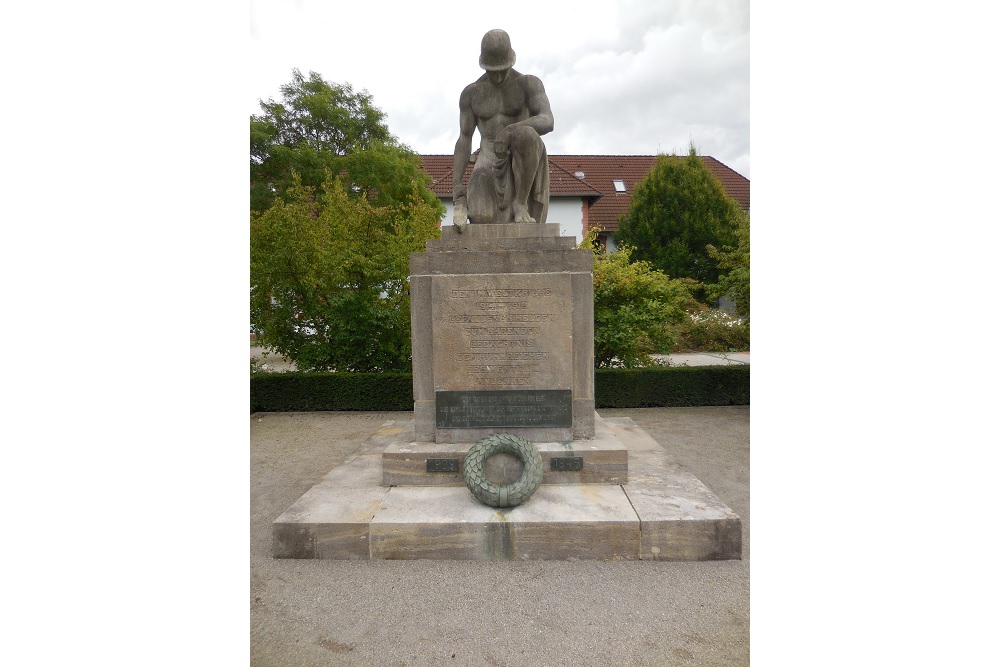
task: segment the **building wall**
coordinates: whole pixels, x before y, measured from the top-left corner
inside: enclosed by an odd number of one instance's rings
[[[560,236],[574,236],[578,245],[583,237],[583,202],[581,198],[571,197],[550,198],[549,208],[546,223],[558,223],[560,227]],[[445,214],[441,221],[442,226],[453,224],[454,207],[452,198],[442,198],[442,202],[446,208]]]

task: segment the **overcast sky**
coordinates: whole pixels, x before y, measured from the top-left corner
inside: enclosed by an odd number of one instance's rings
[[[279,86],[290,81],[292,68],[319,73],[325,80],[367,90],[386,114],[390,131],[419,154],[451,154],[458,135],[458,100],[462,88],[482,75],[478,62],[481,38],[489,29],[502,28],[510,34],[518,71],[538,76],[545,86],[555,118],[555,130],[544,138],[550,154],[627,154],[686,153],[691,141],[701,154],[712,156],[750,178],[750,0],[580,0],[568,1],[512,0],[500,4],[448,0],[440,2],[330,2],[326,0],[251,0],[249,114],[260,113],[259,99],[279,99]]]

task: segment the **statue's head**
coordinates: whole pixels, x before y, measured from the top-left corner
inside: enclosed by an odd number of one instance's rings
[[[509,36],[504,30],[494,29],[485,34],[482,40],[480,62],[480,67],[488,71],[500,71],[509,69],[515,64],[516,54],[512,49]]]

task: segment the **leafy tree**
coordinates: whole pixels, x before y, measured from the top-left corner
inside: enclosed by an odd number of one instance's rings
[[[251,212],[250,247],[251,296],[251,324],[261,344],[289,357],[302,370],[375,371],[407,371],[410,367],[409,253],[422,250],[425,241],[438,235],[439,208],[424,201],[413,183],[408,198],[393,206],[377,206],[363,191],[359,195],[328,172],[320,188],[303,185],[296,176],[287,192],[287,201],[278,198],[264,213]]]
[[[737,240],[736,248],[726,247],[720,250],[710,244],[708,248],[709,256],[716,260],[721,271],[717,284],[711,286],[710,293],[714,298],[726,296],[734,302],[737,313],[748,318],[750,314],[750,219],[748,214],[741,211],[736,232]]]
[[[595,364],[597,368],[619,365],[631,367],[653,364],[651,354],[671,349],[676,337],[675,327],[685,320],[685,307],[692,305],[693,297],[684,281],[671,279],[644,261],[631,261],[635,249],[623,244],[614,253],[601,253],[595,250],[594,275]],[[580,246],[594,249],[595,232],[591,232]]]
[[[259,212],[266,210],[278,199],[288,200],[288,191],[293,185],[293,173],[299,174],[302,185],[320,187],[327,171],[343,176],[353,196],[363,192],[374,206],[395,206],[407,201],[415,183],[420,198],[429,205],[443,207],[428,187],[429,178],[420,168],[419,157],[393,137],[386,126],[384,113],[373,104],[372,97],[366,92],[355,92],[349,84],[330,84],[313,71],[307,79],[295,68],[291,83],[281,86],[282,101],[261,101],[262,115],[250,117],[250,209]]]
[[[709,253],[707,246],[723,247],[735,245],[737,220],[742,210],[736,201],[728,197],[720,183],[698,157],[693,145],[686,157],[659,155],[653,169],[636,187],[629,210],[620,218],[618,242],[633,246],[636,259],[646,261],[672,278],[689,278],[707,285],[717,283],[719,278],[718,262]]]

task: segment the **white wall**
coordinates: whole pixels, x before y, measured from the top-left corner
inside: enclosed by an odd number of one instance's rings
[[[579,244],[583,238],[583,214],[581,198],[559,197],[550,199],[546,222],[560,224],[560,236],[572,236],[576,239],[575,243]]]
[[[560,236],[574,236],[578,245],[582,241],[583,233],[583,202],[582,198],[566,197],[550,198],[549,208],[546,223],[558,223],[560,227]],[[447,210],[442,220],[442,226],[452,225],[454,208],[452,198],[441,198]]]

